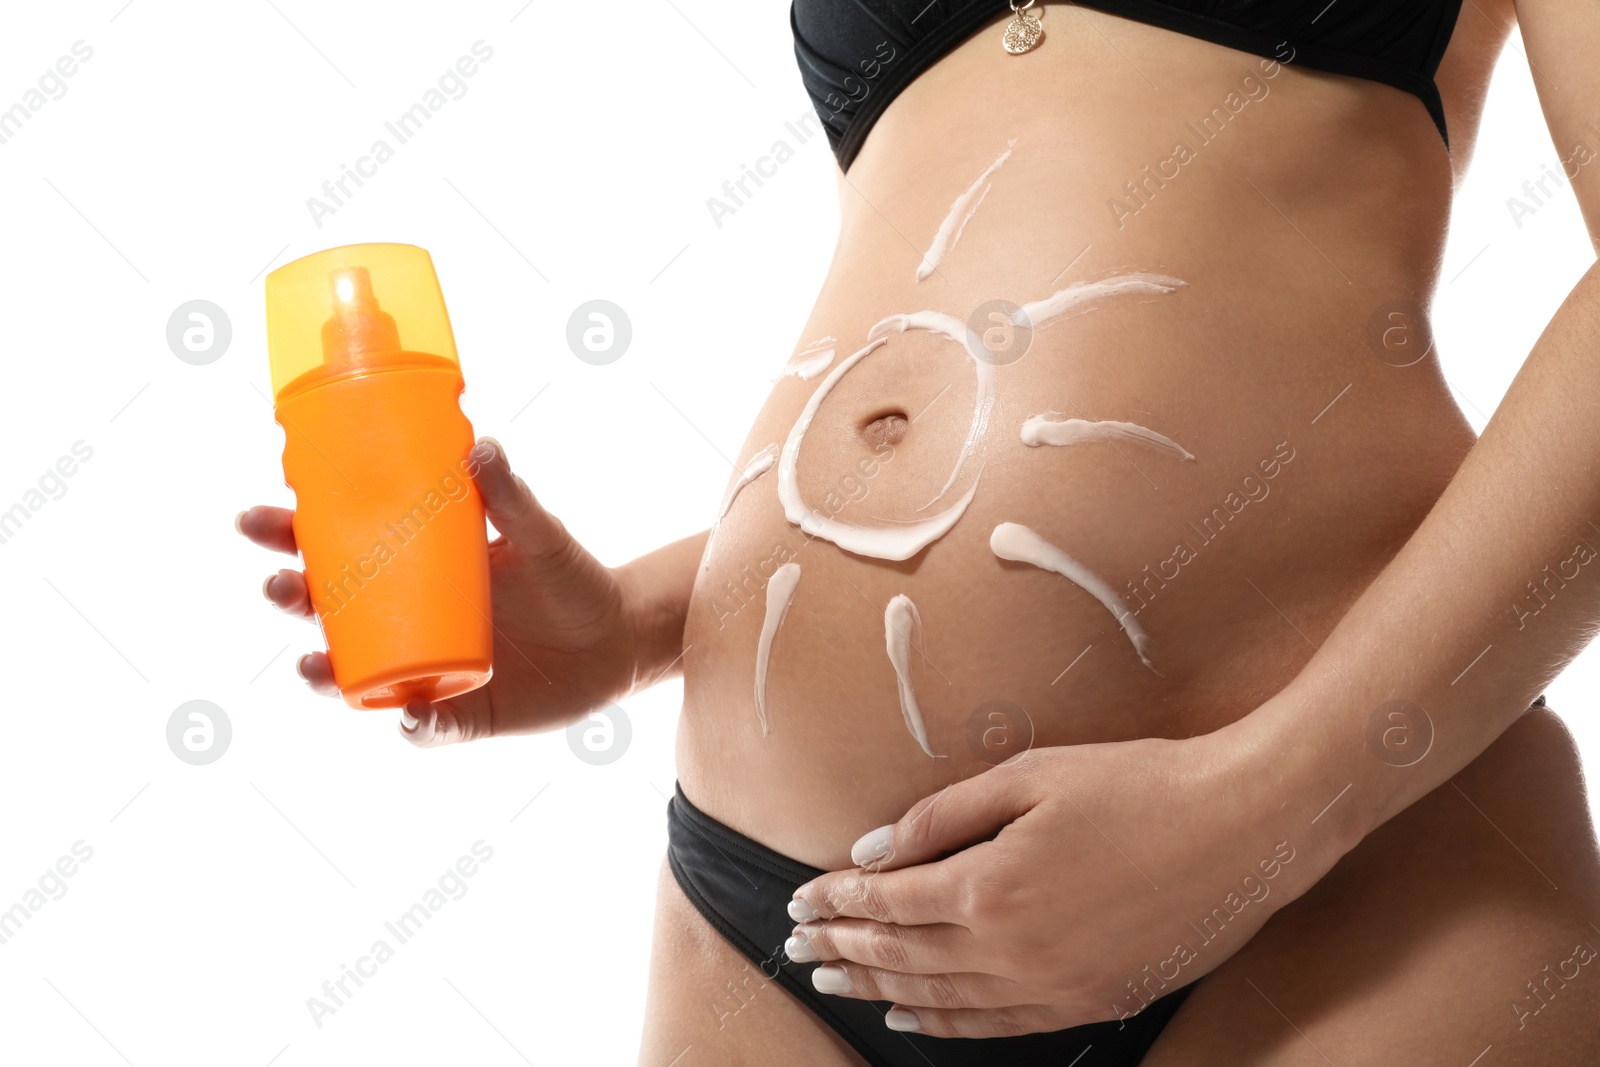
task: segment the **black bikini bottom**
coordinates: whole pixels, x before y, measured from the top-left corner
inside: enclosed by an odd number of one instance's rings
[[[1187,987],[1162,997],[1131,1018],[1021,1036],[984,1039],[937,1038],[890,1030],[883,1021],[890,1004],[822,994],[813,989],[810,973],[819,963],[795,963],[782,949],[795,924],[785,911],[795,888],[825,872],[794,861],[734,831],[692,806],[679,788],[668,805],[668,862],[678,885],[701,914],[731,944],[841,1036],[873,1067],[961,1067],[1002,1064],[1014,1067],[1131,1067],[1138,1064],[1189,992]]]

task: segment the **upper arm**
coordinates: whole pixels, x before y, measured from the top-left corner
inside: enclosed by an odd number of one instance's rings
[[[1571,182],[1593,245],[1600,252],[1600,3],[1595,0],[1515,0],[1515,7],[1539,100],[1566,178]]]

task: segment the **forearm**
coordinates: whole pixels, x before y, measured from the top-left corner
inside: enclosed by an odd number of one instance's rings
[[[634,692],[681,673],[684,628],[690,596],[710,531],[703,531],[662,547],[613,570],[622,588],[635,642]]]
[[[1240,724],[1245,737],[1300,786],[1291,802],[1346,847],[1445,781],[1481,753],[1585,646],[1600,621],[1600,424],[1593,416],[1600,393],[1600,270],[1600,264],[1587,271],[1551,321],[1480,438],[1431,512],[1402,550],[1356,602],[1287,691]]]

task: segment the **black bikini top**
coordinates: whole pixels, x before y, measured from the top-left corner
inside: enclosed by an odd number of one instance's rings
[[[1077,0],[1087,6],[1283,62],[1383,82],[1418,96],[1449,146],[1444,114],[1434,76],[1457,20],[1462,0],[1172,0]],[[1008,11],[1008,0],[792,0],[791,21],[800,73],[842,169],[848,169],[874,123],[888,105],[917,76],[994,17]]]

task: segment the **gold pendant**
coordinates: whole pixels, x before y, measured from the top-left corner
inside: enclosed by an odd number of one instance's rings
[[[1040,17],[1028,11],[1035,0],[1030,0],[1019,7],[1013,0],[1011,5],[1014,16],[1005,28],[1002,41],[1004,49],[1010,54],[1017,55],[1029,52],[1036,48],[1042,39],[1043,33]]]

